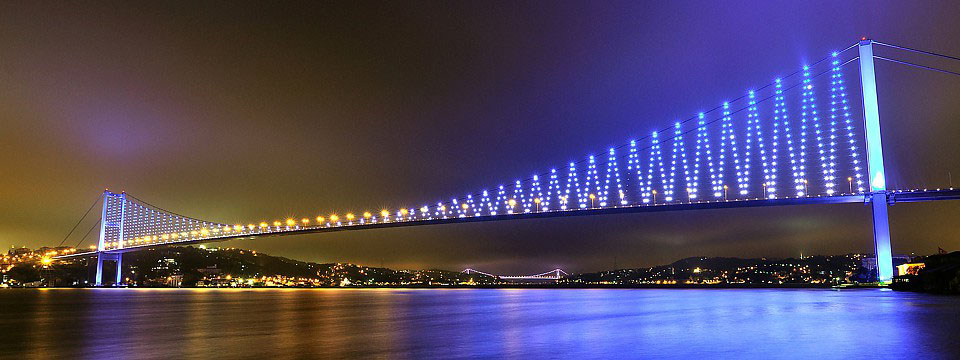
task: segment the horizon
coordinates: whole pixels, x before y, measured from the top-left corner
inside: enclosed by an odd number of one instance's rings
[[[826,15],[816,3],[626,3],[613,12],[604,4],[561,3],[546,9],[525,3],[498,6],[464,3],[399,5],[340,3],[262,7],[250,4],[129,4],[124,10],[107,4],[90,5],[45,3],[0,4],[0,49],[6,56],[0,67],[8,80],[0,84],[1,162],[8,170],[0,184],[0,246],[57,244],[102,188],[122,189],[178,213],[232,224],[431,203],[517,179],[629,140],[710,108],[866,37],[957,55],[958,10],[948,4],[881,2],[840,4]],[[320,262],[334,259],[411,268],[481,268],[516,274],[543,268],[600,268],[614,262],[641,267],[695,254],[753,256],[872,251],[869,207],[852,204],[631,214],[465,224],[292,236],[231,243],[265,252]],[[960,105],[950,98],[960,87],[928,72],[877,63],[888,186],[899,189],[948,187],[960,169],[960,153],[941,151],[960,130]],[[960,244],[951,224],[960,222],[960,203],[940,202],[891,206],[890,211],[894,253],[923,253]],[[93,224],[83,223],[78,237]]]

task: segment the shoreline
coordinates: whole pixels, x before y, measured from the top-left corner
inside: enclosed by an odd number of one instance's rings
[[[322,287],[279,287],[255,286],[233,287],[146,287],[142,286],[132,287],[21,287],[8,289],[277,289],[281,290],[292,289],[429,289],[586,289],[675,289],[679,290],[692,289],[835,289],[839,290],[860,289],[884,289],[889,287],[874,285],[862,285],[838,286],[818,284],[779,284],[775,285],[769,284],[582,284],[507,284],[505,285],[424,285],[368,286]]]

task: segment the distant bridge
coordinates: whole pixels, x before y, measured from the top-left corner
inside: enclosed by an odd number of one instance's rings
[[[505,280],[558,280],[570,275],[563,270],[558,268],[550,271],[538,274],[530,275],[496,275],[484,272],[469,268],[468,268],[460,272],[466,274],[479,274]]]
[[[419,205],[341,213],[311,214],[307,217],[232,224],[202,220],[181,215],[150,204],[125,193],[105,191],[95,204],[102,202],[98,243],[91,252],[62,255],[56,259],[84,256],[97,256],[96,285],[102,285],[104,260],[117,262],[116,285],[121,283],[122,253],[163,246],[193,244],[237,239],[351,230],[464,222],[659,211],[787,205],[862,203],[871,205],[879,280],[890,281],[893,275],[887,205],[896,202],[960,199],[960,192],[953,189],[888,189],[884,168],[874,59],[954,75],[958,73],[873,54],[874,45],[959,62],[959,58],[865,39],[745,93],[712,108],[622,144],[548,170],[457,197],[437,198]],[[532,276],[497,276],[502,279],[544,279],[561,276],[560,269]],[[859,91],[848,92],[847,77],[858,80]]]

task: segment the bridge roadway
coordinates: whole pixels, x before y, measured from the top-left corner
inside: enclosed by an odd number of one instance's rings
[[[348,225],[348,224],[331,226],[285,227],[280,230],[267,231],[211,237],[181,241],[174,241],[128,246],[123,248],[103,251],[103,253],[113,254],[130,252],[165,246],[175,246],[217,242],[240,239],[308,234],[356,230],[403,227],[460,223],[580,216],[694,210],[797,205],[868,203],[872,200],[869,194],[832,196],[767,199],[740,199],[721,201],[705,201],[685,203],[674,203],[650,205],[640,205],[587,209],[554,210],[539,212],[440,218],[435,219],[409,220]],[[929,189],[888,191],[887,198],[889,204],[942,200],[960,200],[960,189]],[[98,255],[97,250],[53,257],[56,259],[65,259]]]

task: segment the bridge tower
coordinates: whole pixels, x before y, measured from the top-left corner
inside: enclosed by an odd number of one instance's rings
[[[878,102],[874,64],[873,49],[873,41],[869,39],[863,39],[859,44],[859,59],[864,118],[865,124],[869,185],[872,211],[875,249],[878,273],[878,281],[883,282],[890,282],[893,276],[892,253],[891,249],[887,207],[887,189],[886,189],[880,127]]]
[[[106,252],[107,246],[110,245],[115,249],[121,249],[123,246],[124,232],[124,223],[127,212],[127,207],[126,194],[122,192],[118,194],[105,190],[103,198],[103,206],[101,218],[101,224],[100,235],[97,250],[97,265],[95,282],[95,286],[103,286],[103,265],[105,261],[116,261],[116,277],[115,284],[120,285],[122,278],[122,254],[119,252]]]

